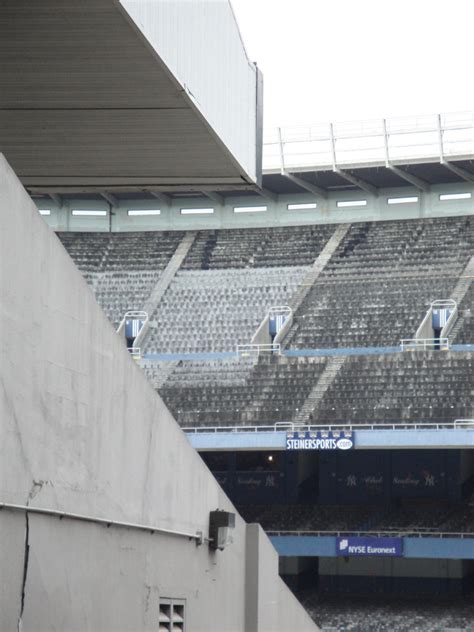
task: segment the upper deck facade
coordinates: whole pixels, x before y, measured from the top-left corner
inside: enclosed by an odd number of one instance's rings
[[[313,194],[324,197],[328,190],[355,187],[373,194],[382,188],[412,185],[421,190],[428,190],[432,184],[467,181],[474,182],[474,112],[457,113],[338,123],[321,125],[278,128],[265,135],[263,147],[263,163],[266,186],[275,190],[288,192],[288,179],[301,189],[313,187]]]

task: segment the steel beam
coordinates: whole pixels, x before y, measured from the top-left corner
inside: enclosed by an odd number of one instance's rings
[[[223,206],[225,204],[225,200],[224,196],[220,195],[219,193],[210,191],[205,191],[205,190],[201,193],[205,196],[216,203]]]
[[[278,133],[279,146],[280,156],[280,164],[281,172],[284,173],[285,171],[284,149],[282,138],[281,127],[277,127]]]
[[[255,189],[257,193],[263,197],[268,199],[274,202],[278,202],[278,195],[275,193],[263,187],[256,187]]]
[[[110,193],[106,192],[102,192],[101,195],[112,207],[117,207],[118,205],[118,201],[116,197]]]
[[[430,190],[430,184],[418,177],[410,174],[395,166],[390,162],[389,149],[389,136],[387,130],[386,119],[383,119],[384,146],[385,156],[385,166],[399,177],[408,182],[420,190],[426,192]],[[440,155],[442,155],[442,138],[440,135]]]
[[[441,161],[442,165],[453,173],[457,175],[462,179],[468,182],[474,182],[474,175],[463,168],[453,164],[450,162],[443,159]]]
[[[149,191],[150,194],[168,207],[171,206],[172,201],[171,197],[163,193],[155,191]]]
[[[333,172],[359,188],[375,196],[379,195],[378,194],[378,190],[375,186],[356,176],[338,168],[334,166]]]
[[[437,117],[438,129],[439,151],[441,165],[444,161],[444,155],[443,136],[443,131],[441,119],[441,115],[439,113]]]
[[[332,168],[333,172],[357,187],[375,196],[379,195],[377,187],[346,171],[342,170],[337,166],[336,147],[334,132],[332,123],[330,123],[330,135],[332,159]]]
[[[164,185],[156,184],[125,184],[109,183],[106,189],[103,185],[91,184],[61,185],[62,184],[46,184],[42,185],[34,184],[24,184],[26,190],[33,195],[48,195],[52,194],[65,195],[83,194],[84,193],[101,195],[105,190],[113,194],[120,193],[146,193],[154,196],[165,195],[172,193],[178,195],[182,193],[188,194],[193,192],[200,196],[205,191],[217,192],[222,191],[229,191],[236,195],[241,191],[256,191],[256,184],[239,185],[231,184],[220,184],[210,183],[206,185],[193,183],[187,184],[168,184]]]
[[[302,178],[282,169],[282,175],[302,188],[313,194],[317,198],[327,199],[327,191],[319,187],[308,182]]]
[[[62,199],[60,195],[56,193],[48,193],[49,197],[54,201],[56,205],[60,208],[62,207]]]
[[[408,182],[420,190],[426,192],[430,191],[430,184],[414,175],[410,174],[388,162],[387,161],[386,167],[401,178]]]

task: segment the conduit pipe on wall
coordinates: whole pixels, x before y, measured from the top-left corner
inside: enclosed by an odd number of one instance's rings
[[[112,520],[57,510],[33,507],[26,505],[22,505],[0,502],[0,510],[5,509],[16,511],[23,511],[30,514],[37,514],[55,516],[61,519],[65,518],[104,525],[108,527],[113,526],[140,530],[152,533],[157,533],[182,537],[195,540],[197,544],[202,544],[204,541],[209,542],[209,538],[204,538],[202,532],[190,533],[134,523]]]

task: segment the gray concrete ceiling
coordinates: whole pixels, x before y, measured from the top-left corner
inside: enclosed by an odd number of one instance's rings
[[[61,190],[97,187],[103,189],[123,188],[181,190],[184,184],[206,189],[246,188],[253,184],[195,107],[192,100],[115,0],[0,0],[0,149],[26,186]]]

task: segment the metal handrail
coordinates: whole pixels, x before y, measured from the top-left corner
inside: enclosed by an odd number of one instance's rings
[[[282,421],[284,422],[275,422],[274,426],[275,430],[285,430],[289,429],[294,432],[295,427],[295,423],[293,422],[288,422]],[[298,423],[298,427],[302,426]]]
[[[450,307],[453,308],[457,307],[457,302],[453,299],[439,299],[441,300],[436,300],[431,303],[431,307],[434,308]]]
[[[442,162],[446,158],[458,156],[473,156],[474,122],[474,112],[469,112],[364,121],[359,121],[281,128],[266,134],[263,142],[264,164],[264,172],[271,172],[276,169],[289,169],[299,167],[323,168],[351,163],[352,164],[371,162],[384,165],[391,161],[408,161],[419,158],[433,159]],[[464,130],[463,138],[459,138],[459,130]]]
[[[271,343],[267,344],[247,343],[249,344],[237,344],[237,354],[240,356],[245,355],[256,354],[257,356],[261,353],[267,353],[281,355],[281,345],[277,343],[276,345]]]
[[[271,432],[287,432],[296,430],[313,432],[322,431],[326,431],[347,430],[351,431],[370,430],[380,430],[384,429],[393,430],[408,430],[431,429],[441,430],[450,429],[466,428],[474,430],[474,419],[458,419],[451,422],[441,422],[437,423],[433,422],[397,423],[361,423],[353,424],[349,423],[343,424],[339,423],[331,424],[294,424],[291,422],[278,422],[272,425],[236,426],[209,426],[189,427],[183,428],[183,432],[191,434],[206,433],[248,433]],[[282,427],[284,423],[286,427]]]
[[[140,359],[141,357],[141,348],[139,347],[127,347],[127,350],[134,359]]]
[[[455,425],[461,427],[465,426],[465,425],[469,426],[474,425],[474,419],[456,419],[454,422]]]
[[[121,321],[116,331],[117,334],[123,335],[125,328],[126,320],[131,318],[143,320],[143,324],[135,340],[136,342],[139,337],[141,332],[145,330],[148,325],[149,321],[149,317],[147,312],[142,310],[131,310],[126,312]]]
[[[450,346],[449,339],[450,338],[445,337],[441,338],[417,338],[401,339],[400,344],[401,351],[412,350],[418,350],[422,349],[425,350],[434,349],[438,346],[444,350],[449,350]]]
[[[168,529],[157,526],[138,523],[134,523],[105,518],[49,508],[45,508],[19,504],[0,502],[0,510],[7,509],[7,510],[24,512],[28,514],[36,514],[57,517],[61,520],[65,518],[78,521],[94,523],[104,525],[107,527],[121,527],[129,529],[140,530],[149,532],[153,534],[158,533],[183,537],[201,542],[203,541],[203,537],[202,532],[198,531],[194,533]]]
[[[124,318],[141,318],[144,320],[148,319],[148,314],[146,311],[140,310],[130,310],[125,313]]]

